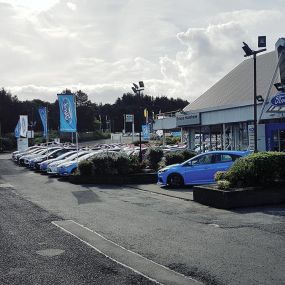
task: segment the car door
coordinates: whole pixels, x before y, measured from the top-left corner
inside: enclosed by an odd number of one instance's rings
[[[190,161],[190,163],[185,165],[184,176],[184,180],[185,184],[197,184],[208,183],[211,179],[211,177],[213,177],[215,170],[213,169],[214,155],[215,154],[204,154]]]

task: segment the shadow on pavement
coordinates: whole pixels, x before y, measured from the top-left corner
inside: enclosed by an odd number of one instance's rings
[[[232,212],[240,214],[260,213],[269,214],[267,215],[284,216],[285,218],[285,204],[279,204],[277,205],[261,206],[246,208],[241,208],[233,210],[231,210]]]
[[[76,197],[79,205],[82,204],[94,203],[101,202],[101,200],[96,193],[95,193],[91,190],[83,191],[75,191],[71,193]]]
[[[193,186],[186,185],[178,188],[172,188],[168,186],[160,186],[161,189],[164,190],[162,189],[175,192],[193,192]]]

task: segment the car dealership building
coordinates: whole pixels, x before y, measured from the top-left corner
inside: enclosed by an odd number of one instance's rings
[[[198,138],[200,147],[202,151],[208,149],[223,149],[242,150],[253,149],[254,145],[254,103],[254,88],[253,59],[250,58],[245,60],[194,101],[184,108],[182,112],[176,112],[175,116],[165,116],[161,115],[154,123],[154,129],[157,130],[161,129],[166,131],[171,129],[180,128],[187,134],[189,148],[194,149]],[[258,120],[257,129],[257,148],[259,151],[266,150],[272,150],[285,151],[285,98],[285,94],[282,88],[278,98],[275,98],[277,91],[273,84],[278,83],[285,84],[285,55],[282,54],[285,49],[285,39],[281,38],[276,42],[276,50],[261,55],[257,57],[256,65],[257,75],[256,81],[257,85],[257,116]]]

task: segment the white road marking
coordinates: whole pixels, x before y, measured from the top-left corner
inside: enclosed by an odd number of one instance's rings
[[[0,188],[14,188],[14,186],[10,184],[0,184]]]
[[[150,280],[158,284],[173,285],[201,285],[202,283],[180,273],[174,271],[143,256],[139,254],[127,249],[120,245],[106,238],[100,234],[72,220],[66,220],[62,221],[54,221],[51,223],[70,234],[89,246],[113,261]]]
[[[217,224],[209,224],[209,226],[218,227],[216,228],[221,227]]]

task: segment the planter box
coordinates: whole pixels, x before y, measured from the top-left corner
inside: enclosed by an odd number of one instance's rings
[[[134,184],[150,184],[157,183],[157,173],[137,173],[139,174],[119,175],[107,175],[87,176],[83,176],[79,175],[71,176],[69,177],[69,181],[74,184],[106,184],[113,185]]]
[[[260,187],[255,187],[241,188],[229,191],[216,189],[212,186],[195,186],[193,190],[193,197],[194,201],[198,202],[205,205],[210,206],[217,208],[224,209],[229,209],[243,207],[255,206],[276,204],[285,203],[285,186],[271,187],[264,188]]]

